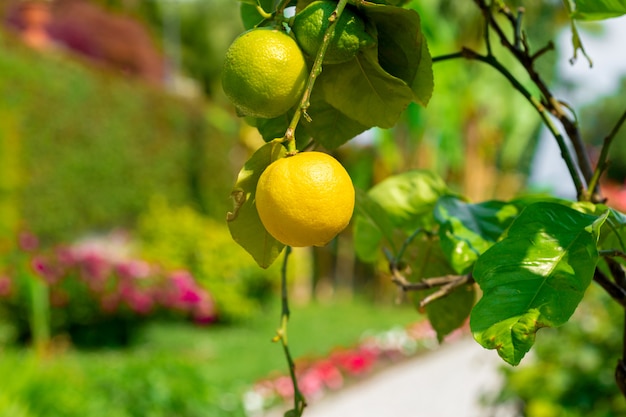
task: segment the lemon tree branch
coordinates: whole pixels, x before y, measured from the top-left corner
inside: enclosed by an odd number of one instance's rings
[[[581,174],[577,164],[572,156],[564,138],[558,129],[550,116],[549,108],[546,107],[546,103],[532,95],[528,89],[492,54],[483,55],[469,48],[463,48],[460,52],[439,56],[433,58],[433,63],[436,63],[452,59],[463,58],[469,60],[476,60],[488,64],[502,74],[512,85],[535,109],[541,118],[544,124],[555,138],[574,184],[579,199],[584,199],[588,194],[588,189],[585,182],[585,178],[581,178]]]
[[[590,189],[595,189],[599,182],[601,176],[606,169],[608,165],[608,161],[607,161],[609,149],[615,137],[622,126],[626,121],[626,111],[624,111],[611,131],[604,139],[603,145],[601,151],[598,161],[597,166],[594,172],[589,185]]]
[[[339,0],[336,8],[329,18],[329,24],[324,36],[308,78],[305,90],[300,101],[300,103],[286,131],[284,139],[287,143],[287,147],[290,152],[295,150],[295,131],[302,115],[305,119],[310,120],[307,111],[310,104],[310,97],[317,78],[322,73],[322,63],[327,49],[334,32],[336,23],[340,17],[347,4],[347,0]]]

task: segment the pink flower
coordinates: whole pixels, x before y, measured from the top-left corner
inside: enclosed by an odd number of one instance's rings
[[[374,351],[365,348],[361,348],[353,351],[344,351],[335,353],[331,358],[337,364],[348,372],[354,375],[358,375],[369,371],[376,361],[377,356]]]
[[[49,284],[53,284],[59,281],[60,278],[56,272],[53,264],[47,259],[41,256],[34,256],[31,261],[31,267],[34,273],[38,275],[42,278]]]
[[[12,286],[12,280],[7,276],[0,276],[0,297],[7,297],[11,296],[13,284]]]
[[[32,252],[36,250],[39,246],[39,241],[37,237],[31,233],[27,232],[21,232],[18,237],[18,242],[19,246],[23,251],[28,252]]]
[[[125,300],[130,308],[135,312],[142,315],[146,315],[150,313],[154,307],[154,303],[152,297],[148,294],[144,292],[134,290],[127,293]]]
[[[123,279],[127,278],[132,279],[139,279],[148,278],[152,272],[152,268],[147,262],[138,260],[132,260],[123,262],[116,265],[116,271],[119,276]]]
[[[102,256],[95,252],[85,252],[80,259],[82,276],[86,281],[98,283],[95,285],[99,288],[98,284],[105,281],[112,268],[109,262]]]
[[[323,394],[324,386],[323,380],[321,375],[316,368],[312,368],[303,373],[298,379],[298,386],[301,392],[305,397],[310,398],[319,398]]]
[[[343,377],[341,373],[337,367],[329,360],[322,360],[315,365],[315,369],[319,375],[322,382],[330,389],[334,390],[338,389],[342,387],[344,382]]]
[[[286,376],[281,376],[274,381],[274,387],[278,395],[284,399],[288,399],[293,398],[294,394],[293,386],[291,378]]]

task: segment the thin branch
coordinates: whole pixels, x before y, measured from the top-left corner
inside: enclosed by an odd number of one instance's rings
[[[604,139],[597,165],[590,182],[590,187],[596,187],[599,183],[600,178],[603,173],[606,169],[608,165],[608,152],[611,145],[614,139],[621,128],[626,121],[626,109],[620,117],[615,125],[610,132]]]
[[[607,250],[600,250],[599,253],[602,256],[606,257],[626,259],[626,254],[622,251],[615,249],[609,249]]]
[[[452,281],[447,284],[442,286],[436,291],[421,300],[419,304],[419,308],[422,309],[431,303],[437,300],[445,297],[449,295],[453,292],[458,288],[465,285],[470,284],[475,282],[471,274],[466,274],[468,275],[457,276],[456,279]]]
[[[553,42],[551,40],[549,43],[530,56],[530,58],[533,62],[546,53],[552,51],[554,51],[555,47]]]
[[[626,272],[620,263],[614,259],[609,257],[604,257],[605,261],[607,265],[616,284],[622,288],[626,288]]]
[[[582,199],[587,193],[586,184],[579,171],[577,166],[563,137],[552,121],[543,104],[526,89],[505,66],[500,63],[494,55],[488,56],[482,55],[468,48],[464,48],[459,52],[442,56],[433,58],[433,62],[439,62],[452,59],[463,58],[470,60],[476,60],[488,64],[502,74],[512,85],[515,89],[523,95],[526,99],[535,109],[544,123],[556,140],[560,149],[562,158],[565,162],[577,192],[577,196]]]
[[[391,255],[389,251],[385,251],[389,264],[389,269],[391,273],[391,281],[399,287],[403,292],[416,291],[420,291],[437,288],[438,290],[424,298],[420,303],[420,308],[424,307],[428,304],[438,299],[445,297],[461,286],[475,282],[471,274],[461,275],[450,275],[435,277],[425,278],[417,282],[410,282],[398,268],[399,260]],[[415,236],[419,233],[415,233],[411,236]]]
[[[323,38],[308,78],[304,92],[301,99],[300,104],[293,117],[289,125],[285,134],[285,138],[289,151],[295,151],[295,131],[301,116],[304,116],[306,120],[311,121],[307,111],[310,105],[310,97],[315,83],[322,70],[322,65],[325,54],[335,29],[335,26],[347,4],[347,0],[339,0],[335,9],[329,19],[329,24]]]
[[[403,258],[407,248],[412,243],[415,238],[421,234],[424,234],[428,236],[433,236],[433,232],[426,229],[420,227],[413,232],[407,239],[405,239],[395,259],[396,265]]]
[[[534,67],[536,55],[530,55],[530,51],[516,47],[519,35],[517,29],[518,21],[506,7],[501,7],[500,12],[505,14],[515,29],[515,44],[511,43],[492,13],[491,9],[485,0],[474,0],[482,12],[484,17],[499,37],[503,46],[508,49],[524,68],[533,82],[537,86],[543,97],[542,101],[547,110],[559,120],[571,142],[573,146],[584,182],[583,193],[578,195],[579,200],[598,202],[602,200],[598,189],[586,188],[593,176],[593,171],[590,159],[581,136],[577,123],[569,118],[558,101],[552,94],[548,87]]]
[[[291,246],[286,246],[284,259],[281,270],[281,302],[282,302],[280,326],[275,337],[273,339],[274,342],[280,341],[286,358],[294,391],[294,407],[291,411],[294,417],[300,417],[307,405],[306,400],[299,388],[295,369],[295,365],[288,346],[287,325],[290,314],[288,301],[287,280],[287,269],[288,259],[291,252]]]
[[[622,306],[626,308],[626,290],[620,287],[610,280],[606,275],[596,268],[593,279],[617,302]]]

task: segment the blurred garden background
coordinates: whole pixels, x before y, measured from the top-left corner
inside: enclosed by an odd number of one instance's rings
[[[281,347],[271,342],[280,319],[279,266],[263,271],[231,238],[224,218],[231,208],[230,191],[241,165],[262,142],[256,130],[237,117],[221,91],[219,75],[225,49],[242,30],[238,2],[233,0],[7,0],[0,3],[0,401],[0,417],[253,416],[291,396]],[[388,176],[411,169],[430,169],[443,177],[455,189],[476,201],[510,197],[530,189],[568,195],[551,173],[542,175],[536,163],[543,132],[533,109],[494,70],[473,62],[452,61],[435,64],[435,93],[427,110],[411,105],[395,129],[369,131],[338,150],[336,156],[344,163],[357,187],[366,190]],[[432,332],[408,300],[401,300],[387,276],[383,259],[369,263],[356,258],[349,229],[324,248],[295,250],[288,273],[293,307],[289,342],[301,370],[303,390],[314,398],[362,378],[370,370],[435,348]],[[592,295],[573,322],[538,339],[538,347],[530,363],[517,370],[507,370],[505,389],[490,396],[489,402],[512,401],[533,416],[613,416],[626,409],[613,382],[612,370],[620,349],[620,329],[609,328],[598,311],[609,314],[600,295]],[[567,41],[569,22],[559,2],[511,2],[525,5],[531,43],[539,48],[551,40],[558,41],[556,50],[538,61],[543,73],[577,110],[590,150],[597,149],[623,107],[626,82],[613,75],[614,84],[596,94],[580,92],[581,80],[565,77],[561,65],[574,55]],[[458,51],[463,46],[482,48],[481,17],[472,2],[411,1],[408,5],[419,12],[432,56]],[[623,131],[612,149],[620,156],[611,165],[603,186],[612,206],[625,209],[626,149]],[[580,29],[589,41],[602,40],[607,27],[588,24]],[[600,52],[590,47],[588,53],[601,69]],[[574,66],[588,70],[589,64],[580,53]],[[551,387],[538,399],[533,388],[538,385]]]

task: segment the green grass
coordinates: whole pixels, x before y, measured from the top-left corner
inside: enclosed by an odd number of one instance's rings
[[[234,326],[216,326],[201,328],[178,323],[161,323],[150,325],[142,332],[136,345],[129,349],[85,352],[70,350],[40,360],[30,352],[9,348],[0,351],[0,417],[88,417],[105,415],[109,417],[199,417],[244,416],[240,402],[241,394],[255,381],[276,372],[285,373],[287,369],[281,345],[270,342],[279,323],[279,304],[276,300],[266,313],[245,323]],[[303,356],[322,356],[336,347],[354,345],[365,331],[382,331],[397,325],[406,325],[419,319],[418,313],[407,306],[373,306],[367,303],[352,301],[310,305],[302,307],[293,306],[289,329],[289,344],[295,358]]]

